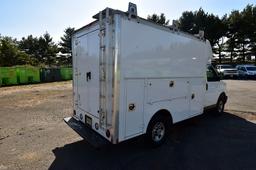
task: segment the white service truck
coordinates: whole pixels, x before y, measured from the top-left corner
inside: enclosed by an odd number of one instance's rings
[[[72,40],[73,68],[73,88],[74,112],[72,117],[64,118],[65,122],[79,134],[92,144],[98,146],[107,141],[116,144],[134,137],[145,134],[149,141],[154,145],[159,145],[163,143],[169,128],[173,124],[185,120],[203,113],[206,108],[215,108],[217,113],[222,113],[227,99],[225,92],[225,83],[221,81],[212,66],[208,64],[212,56],[211,46],[209,42],[201,37],[197,37],[180,31],[175,27],[170,27],[159,25],[144,19],[137,16],[136,5],[130,4],[128,12],[124,12],[107,8],[94,16],[95,21],[77,30],[74,34]]]

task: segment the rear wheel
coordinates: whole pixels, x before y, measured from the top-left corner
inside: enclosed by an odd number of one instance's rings
[[[157,116],[153,117],[148,126],[148,127],[146,135],[147,139],[151,146],[159,146],[165,142],[167,134],[168,134],[169,128],[169,121],[165,117],[160,115],[155,115]]]

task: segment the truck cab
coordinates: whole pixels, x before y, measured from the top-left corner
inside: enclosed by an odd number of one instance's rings
[[[212,108],[223,107],[218,109],[220,109],[219,112],[223,111],[224,107],[224,105],[218,106],[219,103],[217,102],[222,99],[225,105],[227,99],[226,92],[226,83],[221,80],[221,78],[217,72],[211,64],[208,64],[207,67],[206,75],[207,79],[205,97],[205,105],[204,103],[205,110],[212,109]],[[218,111],[217,108],[216,111]]]

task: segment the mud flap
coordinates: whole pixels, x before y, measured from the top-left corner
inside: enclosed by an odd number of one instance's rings
[[[90,144],[95,147],[98,148],[102,147],[106,145],[111,144],[111,143],[99,134],[95,132],[95,131],[91,129],[81,122],[72,117],[68,117],[64,118],[65,123],[67,123],[69,127],[70,127],[76,132]]]

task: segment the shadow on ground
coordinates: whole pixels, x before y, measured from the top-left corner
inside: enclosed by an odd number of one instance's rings
[[[53,151],[55,158],[49,169],[53,170],[56,169],[117,169],[178,169],[254,169],[256,166],[256,125],[241,118],[225,112],[222,116],[215,116],[211,114],[205,114],[177,124],[173,127],[166,143],[161,147],[152,149],[145,145],[143,138],[137,138],[117,145],[113,145],[96,150],[84,141],[79,141],[74,143],[68,144],[61,148],[55,148]]]

